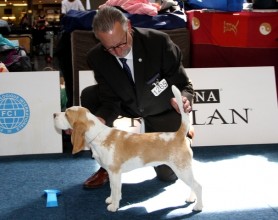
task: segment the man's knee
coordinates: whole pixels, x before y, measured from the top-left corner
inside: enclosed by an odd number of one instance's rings
[[[92,113],[98,108],[100,104],[99,99],[99,94],[98,85],[94,85],[92,86],[86,87],[86,88],[82,90],[80,98],[81,103],[81,107],[82,106],[89,109]]]

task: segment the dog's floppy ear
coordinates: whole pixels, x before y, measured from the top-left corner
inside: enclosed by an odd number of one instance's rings
[[[85,145],[85,133],[87,129],[87,125],[83,122],[79,121],[77,122],[75,122],[73,126],[73,132],[71,136],[71,141],[73,145],[72,155],[73,154],[75,154],[79,152],[84,149]]]

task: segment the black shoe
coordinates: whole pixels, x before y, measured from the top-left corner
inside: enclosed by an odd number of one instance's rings
[[[172,169],[169,166],[165,165],[160,165],[153,168],[155,169],[157,176],[157,178],[162,181],[169,182],[174,182],[178,179],[176,175]]]

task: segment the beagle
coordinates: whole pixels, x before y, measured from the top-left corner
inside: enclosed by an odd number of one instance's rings
[[[98,118],[92,114],[85,108],[78,106],[69,107],[65,112],[54,113],[54,121],[56,128],[65,130],[68,129],[73,129],[71,139],[73,146],[73,154],[77,153],[84,149],[85,145],[91,148],[94,157],[101,167],[107,170],[110,181],[111,194],[106,200],[108,210],[114,212],[118,210],[121,197],[121,174],[144,166],[155,166],[163,164],[170,166],[177,176],[179,178],[191,188],[191,192],[187,202],[193,202],[197,199],[196,203],[193,209],[195,211],[201,211],[203,206],[202,201],[202,187],[195,179],[193,174],[192,163],[193,152],[190,147],[190,141],[185,137],[190,127],[190,122],[189,115],[183,112],[181,92],[173,85],[172,90],[177,101],[182,117],[182,122],[178,131],[174,132],[159,132],[139,134],[124,131],[109,127],[100,122]]]

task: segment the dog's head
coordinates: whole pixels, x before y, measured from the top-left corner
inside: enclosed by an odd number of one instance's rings
[[[72,129],[71,140],[73,147],[72,153],[74,154],[79,152],[84,149],[85,145],[85,135],[86,131],[88,131],[93,122],[88,120],[88,116],[89,110],[83,107],[78,106],[74,106],[69,108],[64,112],[56,113],[54,115],[54,121],[56,128],[64,130]]]

